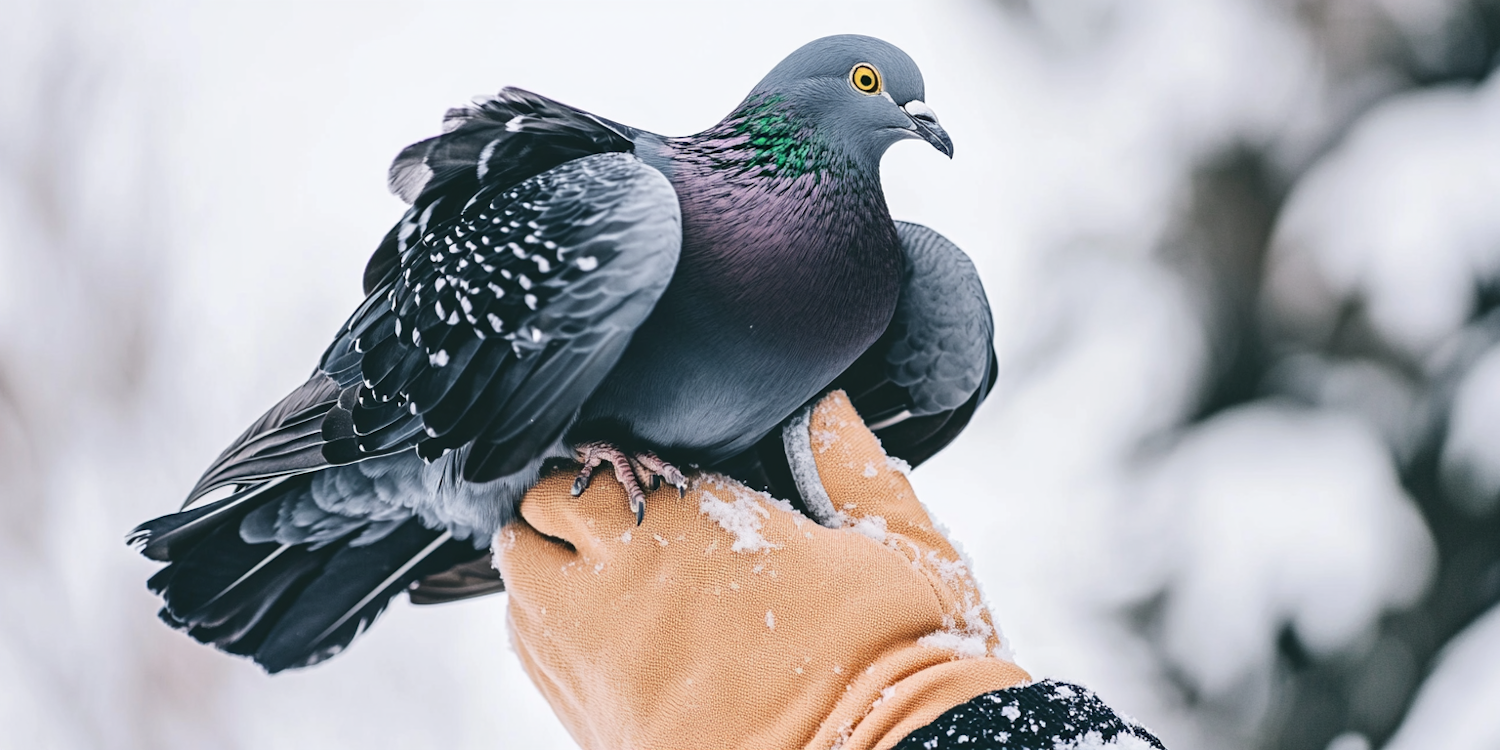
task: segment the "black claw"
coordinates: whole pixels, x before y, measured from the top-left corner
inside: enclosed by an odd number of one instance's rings
[[[681,499],[685,498],[687,490],[686,483],[681,485],[677,485],[677,489],[679,490],[679,498]]]
[[[652,475],[648,483],[648,492],[654,492],[659,489],[662,483],[662,478],[658,475]]]
[[[577,497],[581,495],[588,487],[590,483],[591,477],[586,475],[579,475],[575,480],[572,486],[571,491],[572,496]]]
[[[634,508],[636,516],[637,525],[638,527],[643,523],[645,508],[645,502],[638,502]]]

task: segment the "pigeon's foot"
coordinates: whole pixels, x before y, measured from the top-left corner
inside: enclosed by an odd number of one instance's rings
[[[597,441],[580,444],[575,448],[577,459],[582,465],[571,490],[575,497],[580,495],[589,487],[595,468],[608,461],[616,478],[626,489],[630,508],[636,515],[638,525],[643,521],[647,491],[655,491],[664,480],[678,489],[680,496],[685,496],[687,485],[682,472],[650,451],[628,453],[612,443]]]

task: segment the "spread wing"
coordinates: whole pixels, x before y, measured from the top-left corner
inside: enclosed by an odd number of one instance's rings
[[[891,324],[877,344],[835,381],[834,387],[843,388],[888,452],[918,466],[954,439],[989,392],[999,371],[993,347],[993,320],[983,286],[970,259],[956,245],[928,227],[906,222],[895,222],[904,253],[905,279]]]

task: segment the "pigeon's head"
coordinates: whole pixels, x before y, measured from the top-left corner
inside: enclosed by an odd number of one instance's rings
[[[951,158],[954,144],[924,100],[924,85],[921,72],[909,56],[893,45],[870,36],[838,35],[819,39],[802,46],[777,65],[751,92],[750,101],[773,98],[815,128],[819,137],[835,143],[850,153],[878,161],[888,147],[903,138],[923,139]]]

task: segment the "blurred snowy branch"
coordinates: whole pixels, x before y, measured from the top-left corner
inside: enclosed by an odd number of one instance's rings
[[[165,257],[158,197],[161,152],[151,100],[141,98],[140,71],[119,64],[124,51],[101,43],[73,24],[72,9],[62,5],[18,9],[32,17],[3,31],[6,62],[0,80],[8,107],[0,112],[0,315],[7,323],[0,335],[0,568],[0,672],[6,675],[0,714],[10,740],[23,747],[160,747],[166,734],[184,735],[216,670],[179,671],[156,661],[161,639],[147,623],[117,621],[118,603],[139,589],[132,571],[118,569],[116,556],[100,553],[102,545],[116,545],[142,474],[125,447],[153,423],[142,414],[145,381],[156,357],[161,268]]]

